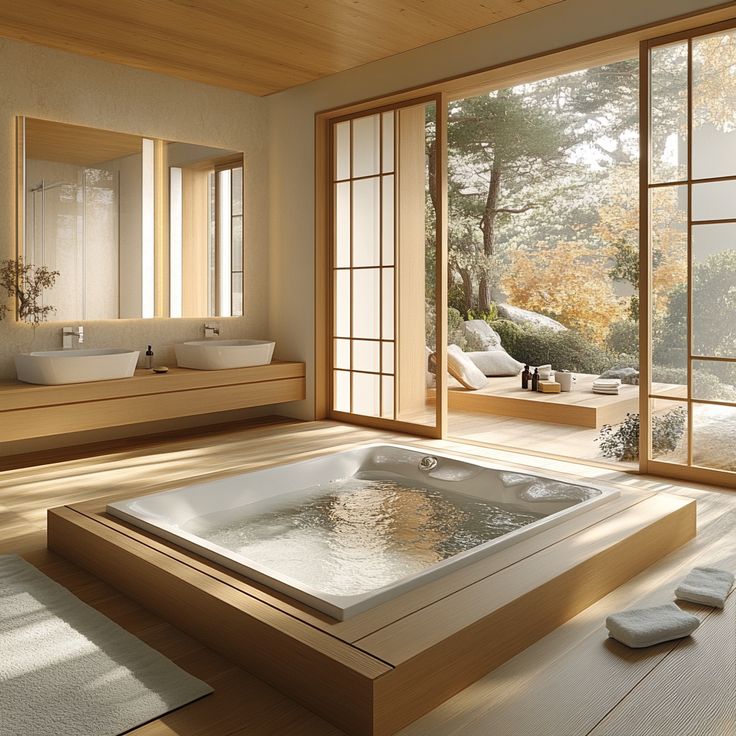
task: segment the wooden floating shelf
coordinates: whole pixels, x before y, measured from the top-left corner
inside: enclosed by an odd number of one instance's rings
[[[695,501],[665,494],[644,494],[622,489],[621,496],[346,621],[337,621],[220,566],[105,514],[102,500],[48,510],[48,547],[71,560],[348,732],[360,736],[389,736],[413,721],[550,632],[695,535]]]
[[[15,382],[0,384],[0,443],[54,436],[68,433],[127,426],[146,422],[207,414],[304,399],[306,390],[304,362],[274,362],[268,365],[226,370],[202,371],[174,368],[165,374],[155,374],[146,370],[138,370],[133,377],[125,379],[53,386],[39,386]]]

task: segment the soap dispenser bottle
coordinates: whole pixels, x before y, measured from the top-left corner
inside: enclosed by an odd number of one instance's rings
[[[539,391],[539,383],[540,377],[538,368],[535,368],[534,372],[532,376],[531,385],[531,391]]]
[[[145,351],[144,365],[146,369],[151,369],[153,366],[153,360],[154,354],[152,350],[152,346],[148,345],[146,352]]]
[[[523,370],[521,374],[521,389],[529,389],[529,381],[531,376],[529,368],[529,365],[525,365]]]

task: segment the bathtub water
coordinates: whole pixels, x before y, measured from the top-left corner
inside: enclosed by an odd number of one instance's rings
[[[517,472],[397,445],[373,445],[110,504],[108,512],[269,586],[338,619],[345,619],[438,577],[618,495],[617,490]]]

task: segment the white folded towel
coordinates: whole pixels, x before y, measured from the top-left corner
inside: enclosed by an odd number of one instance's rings
[[[723,608],[727,597],[734,583],[735,576],[729,571],[705,567],[695,567],[682,581],[675,591],[676,598],[717,608]]]
[[[663,642],[688,636],[701,624],[698,618],[682,610],[674,602],[653,607],[627,610],[607,616],[606,626],[611,637],[632,648],[641,648],[651,646]]]

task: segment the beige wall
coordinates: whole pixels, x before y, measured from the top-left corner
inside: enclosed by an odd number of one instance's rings
[[[565,2],[311,83],[270,97],[270,147],[271,241],[270,333],[277,343],[277,351],[288,346],[289,356],[307,362],[308,400],[291,405],[290,411],[295,417],[310,418],[313,409],[314,276],[314,116],[315,112],[473,71],[683,14],[716,6],[715,2],[704,0],[565,0]]]
[[[267,103],[266,99],[102,62],[38,46],[0,39],[0,68],[4,69],[0,104],[0,260],[14,256],[15,161],[14,121],[17,114],[241,151],[245,152],[246,178],[246,239],[247,245],[246,318],[219,319],[224,337],[268,337],[268,186]],[[86,323],[84,347],[117,346],[145,350],[146,345],[152,343],[158,361],[174,365],[173,343],[199,336],[204,319],[111,321]],[[61,323],[42,325],[33,338],[31,328],[6,320],[0,323],[0,380],[15,378],[12,355],[30,349],[49,349],[61,347]]]

